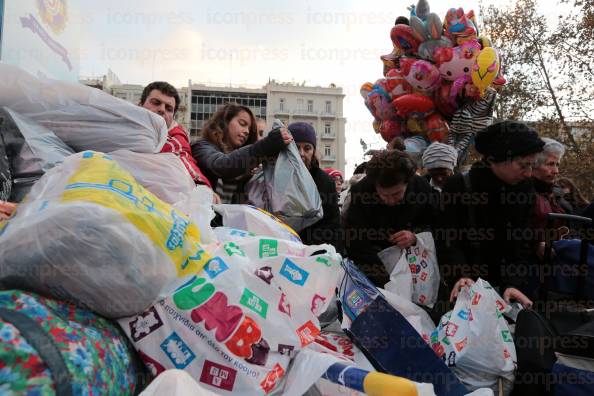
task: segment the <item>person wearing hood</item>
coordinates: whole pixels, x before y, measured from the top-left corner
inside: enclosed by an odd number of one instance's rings
[[[309,171],[315,183],[321,198],[323,211],[323,218],[312,225],[302,230],[299,234],[304,244],[309,245],[314,245],[326,243],[333,245],[340,251],[340,241],[339,237],[340,219],[336,181],[320,168],[316,153],[317,140],[315,130],[310,124],[303,122],[295,122],[287,126],[297,146],[301,159]]]
[[[452,146],[434,141],[423,153],[422,160],[423,167],[427,172],[427,177],[431,186],[437,191],[441,192],[445,185],[448,178],[453,176],[455,167],[457,163],[457,150]]]
[[[452,302],[463,286],[470,285],[480,276],[499,290],[506,301],[516,300],[526,307],[531,305],[536,292],[533,278],[538,276],[537,264],[533,260],[534,244],[531,237],[530,214],[535,201],[536,195],[531,179],[537,154],[541,152],[545,144],[535,131],[523,123],[512,121],[504,121],[489,126],[476,134],[475,149],[484,157],[473,165],[468,173],[454,175],[447,180],[441,195],[441,226],[437,233],[438,258],[444,280],[453,286],[450,296]]]

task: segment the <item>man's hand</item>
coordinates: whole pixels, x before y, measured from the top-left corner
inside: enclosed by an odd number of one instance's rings
[[[414,245],[417,241],[416,236],[412,231],[402,230],[390,236],[388,240],[391,244],[396,245],[401,248],[404,249]]]
[[[519,290],[515,288],[508,288],[504,291],[503,296],[504,300],[509,304],[511,300],[515,300],[521,303],[524,308],[528,308],[532,307],[533,303],[528,297]]]
[[[221,204],[221,200],[220,196],[216,193],[213,192],[213,204]]]
[[[462,288],[466,286],[470,286],[474,284],[473,280],[469,278],[460,278],[456,283],[453,288],[451,292],[450,298],[450,302],[454,302]]]
[[[281,136],[285,145],[286,145],[290,144],[293,140],[293,138],[286,127],[284,127],[280,129]]]
[[[9,202],[4,201],[0,201],[0,220],[6,220],[12,216],[17,207],[17,204]]]

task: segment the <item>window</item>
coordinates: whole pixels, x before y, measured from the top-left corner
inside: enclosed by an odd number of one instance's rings
[[[326,101],[325,104],[325,112],[328,114],[332,113],[331,112],[331,101]]]
[[[307,103],[307,112],[312,113],[313,111],[313,100],[308,100]]]
[[[325,123],[324,130],[324,134],[329,136],[330,135],[332,134],[331,129],[331,124],[329,123]]]
[[[325,157],[331,157],[332,155],[332,153],[331,146],[327,145],[324,148],[324,153]]]
[[[304,103],[303,99],[297,99],[297,108],[299,111],[303,111],[304,109]]]
[[[285,109],[285,100],[284,98],[280,98],[279,103],[279,109],[280,111],[284,111]]]

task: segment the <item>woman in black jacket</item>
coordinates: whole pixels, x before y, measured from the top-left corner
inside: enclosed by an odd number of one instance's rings
[[[238,104],[230,103],[221,108],[205,123],[198,141],[192,145],[192,155],[205,175],[209,180],[214,191],[219,194],[223,203],[241,203],[242,185],[249,174],[264,158],[276,155],[293,140],[286,128],[274,129],[265,138],[258,140],[256,120],[249,108]]]
[[[334,180],[325,172],[321,169],[315,154],[317,142],[315,130],[310,124],[302,122],[296,122],[289,125],[288,128],[292,135],[297,145],[302,160],[308,169],[316,185],[322,201],[323,214],[323,218],[314,224],[302,230],[299,234],[304,244],[309,245],[313,245],[325,243],[331,244],[340,250],[340,241],[339,237],[340,221],[340,215],[338,205],[338,197]]]
[[[531,177],[536,155],[545,145],[536,132],[520,122],[506,121],[490,126],[477,134],[475,145],[477,151],[483,155],[483,159],[473,165],[468,173],[455,175],[448,180],[441,195],[441,226],[436,235],[439,262],[444,280],[454,285],[450,299],[454,300],[463,286],[472,284],[479,276],[490,282],[491,286],[498,287],[506,301],[517,300],[525,306],[531,306],[534,294],[538,271],[532,255],[533,245],[532,231],[529,225],[531,210],[537,196],[531,182]]]
[[[389,280],[389,275],[378,256],[379,252],[395,244],[404,249],[416,244],[416,233],[430,230],[434,219],[437,194],[431,187],[426,179],[415,174],[416,166],[407,154],[398,150],[377,151],[367,165],[367,175],[351,188],[349,204],[345,214],[345,247],[348,256],[376,286],[383,287]]]

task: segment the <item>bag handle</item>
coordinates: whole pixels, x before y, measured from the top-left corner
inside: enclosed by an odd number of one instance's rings
[[[57,396],[72,396],[72,378],[61,353],[55,343],[40,325],[34,320],[20,312],[4,308],[0,308],[0,319],[14,326],[26,340],[37,352],[45,364],[49,369],[52,379],[54,382]]]

